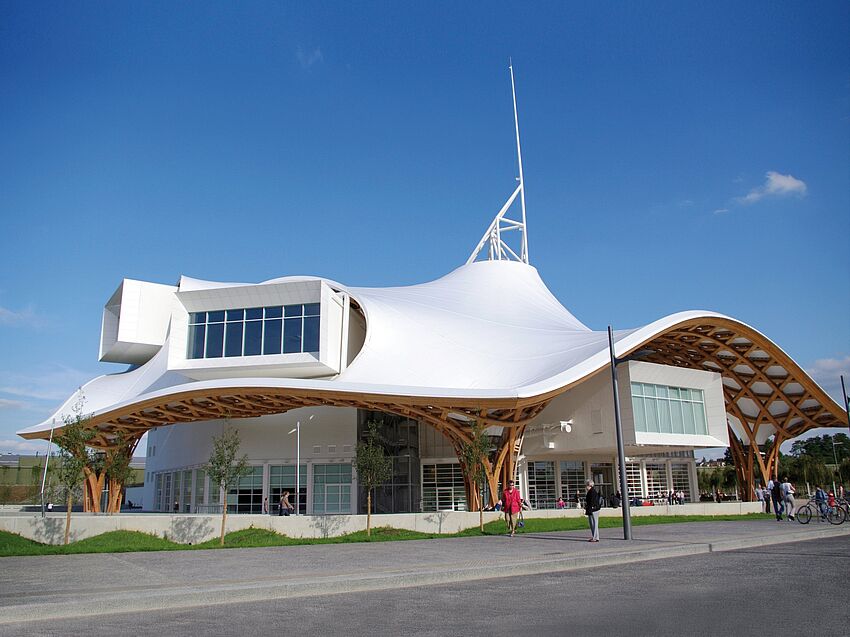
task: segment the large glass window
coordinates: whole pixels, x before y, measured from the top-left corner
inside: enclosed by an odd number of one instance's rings
[[[320,303],[290,305],[190,313],[187,357],[192,359],[268,355],[309,352],[314,353],[319,351]]]
[[[228,512],[237,513],[262,513],[262,489],[263,467],[252,467],[248,473],[240,478],[235,487],[231,487],[227,496],[227,502]]]
[[[641,477],[641,468],[639,462],[626,463],[626,470],[627,486],[629,498],[639,497],[641,498],[645,497]]]
[[[276,465],[270,466],[269,496],[271,513],[278,513],[280,499],[284,491],[289,491],[289,501],[294,509],[298,500],[299,514],[306,515],[307,511],[307,469],[306,464],[301,464],[298,478],[296,479],[295,465]],[[300,498],[296,498],[296,490],[300,491]]]
[[[352,470],[351,464],[318,464],[313,466],[313,514],[351,513],[351,492]]]
[[[201,470],[195,470],[195,483],[194,487],[195,493],[195,511],[198,512],[201,507],[205,504],[205,492],[206,474],[204,470],[200,469]]]
[[[540,509],[547,508],[555,508],[556,497],[555,472],[555,463],[552,461],[536,461],[528,463],[528,499],[532,507]]]
[[[659,500],[665,500],[669,491],[669,486],[667,481],[666,464],[654,464],[646,463],[647,497]]]
[[[689,464],[671,463],[671,469],[673,485],[673,489],[677,492],[682,491],[684,495],[685,502],[691,502],[689,470]]]
[[[423,497],[422,508],[424,512],[451,510],[466,511],[467,507],[464,479],[462,469],[458,463],[447,463],[443,464],[422,464],[422,491]]]
[[[704,394],[703,390],[654,385],[646,383],[632,382],[631,389],[635,429],[639,432],[666,433],[696,435],[708,435],[704,401]]]
[[[584,463],[580,461],[560,461],[561,495],[567,503],[577,503],[586,491],[585,486],[585,472]]]

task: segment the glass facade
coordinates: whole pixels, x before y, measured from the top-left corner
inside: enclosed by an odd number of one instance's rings
[[[638,497],[642,498],[646,496],[643,490],[641,475],[641,467],[639,462],[626,463],[626,474],[627,486],[629,498]]]
[[[669,491],[669,487],[667,479],[666,464],[654,464],[646,463],[646,469],[647,491],[646,497],[659,500],[666,500]]]
[[[422,511],[428,512],[450,510],[466,511],[467,507],[464,479],[461,467],[458,463],[443,463],[439,464],[422,464]]]
[[[235,486],[231,486],[227,498],[228,513],[252,513],[257,514],[262,513],[262,501],[263,497],[262,493],[263,467],[251,467],[249,472],[240,478],[238,482]]]
[[[196,513],[200,507],[206,503],[204,501],[205,497],[205,492],[206,474],[204,470],[195,470],[194,498]]]
[[[320,303],[289,305],[190,313],[187,358],[194,359],[282,354],[319,351]]]
[[[585,492],[585,469],[584,462],[580,461],[560,461],[561,495],[566,502],[577,504]]]
[[[269,481],[269,505],[271,513],[278,513],[280,499],[284,491],[289,491],[290,495],[289,500],[292,507],[296,508],[296,485],[300,491],[300,498],[298,498],[298,507],[300,515],[307,515],[307,464],[301,464],[297,481],[295,465],[273,465],[269,467],[270,474]]]
[[[352,464],[319,464],[313,465],[313,514],[324,514],[351,513],[351,498]]]
[[[555,463],[552,461],[535,461],[528,463],[528,469],[527,473],[528,481],[528,492],[527,499],[533,508],[543,509],[546,508],[555,508],[556,499],[557,501],[555,478]]]
[[[672,463],[671,468],[673,488],[676,492],[683,491],[685,502],[690,502],[691,498],[689,472],[689,464]]]
[[[698,389],[680,388],[645,383],[631,382],[631,389],[635,431],[657,433],[699,435],[708,435],[708,430],[704,402],[704,392]]]
[[[386,455],[392,458],[393,466],[392,476],[388,482],[375,488],[372,495],[372,507],[374,513],[407,513],[419,511],[421,494],[420,477],[419,424],[416,420],[404,418],[400,416],[375,411],[359,410],[358,415],[358,439],[363,440],[369,424],[373,422],[377,424],[377,432]],[[359,502],[360,513],[366,513],[367,499],[365,491],[361,486]]]

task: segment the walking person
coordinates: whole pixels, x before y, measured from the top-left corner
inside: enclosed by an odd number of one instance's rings
[[[587,515],[591,534],[590,542],[599,542],[599,531],[598,527],[599,513],[601,506],[599,493],[594,489],[594,480],[586,480],[585,514]]]
[[[782,485],[777,476],[768,482],[768,487],[777,521],[781,521],[784,510],[784,504],[783,506],[784,496],[782,489]]]
[[[795,490],[793,486],[790,482],[787,476],[783,480],[782,489],[784,497],[784,503],[786,515],[789,521],[793,521],[795,518],[794,514],[795,512],[795,500],[794,498]]]
[[[519,515],[522,509],[522,499],[519,490],[514,487],[514,481],[510,480],[508,484],[508,488],[504,490],[502,500],[506,523],[511,537],[515,536],[515,531]]]

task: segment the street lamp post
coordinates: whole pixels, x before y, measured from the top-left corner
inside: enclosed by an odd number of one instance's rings
[[[296,505],[295,510],[295,515],[300,515],[300,426],[301,424],[299,419],[296,423],[296,428],[289,431],[289,434],[296,433],[296,486],[295,501]],[[307,420],[311,420],[315,417],[311,414]]]
[[[620,480],[621,502],[623,517],[624,540],[632,540],[629,496],[627,486],[623,435],[620,414],[620,405],[618,391],[618,383],[616,367],[617,361],[615,354],[612,327],[608,325],[608,335],[611,364],[612,384],[614,401],[615,423]]]
[[[55,425],[55,417],[51,423],[50,435],[45,460],[41,490],[41,517],[45,518],[45,511],[44,494],[46,483],[46,477],[48,466],[50,453],[52,445],[52,441]]]

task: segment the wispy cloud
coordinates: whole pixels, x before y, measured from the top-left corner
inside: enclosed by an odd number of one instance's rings
[[[770,171],[766,173],[766,179],[764,184],[751,190],[748,194],[742,197],[738,197],[736,201],[742,204],[751,204],[759,201],[767,197],[780,197],[795,196],[802,197],[806,195],[807,189],[805,182],[789,174],[784,175],[774,171]]]
[[[815,381],[842,406],[843,401],[841,390],[840,376],[843,375],[845,379],[845,384],[850,383],[850,355],[842,357],[821,359],[817,360],[806,370]]]
[[[19,311],[15,311],[0,305],[0,325],[12,326],[27,325],[34,326],[40,324],[41,320],[31,308],[26,308]]]
[[[717,215],[724,214],[729,212],[729,208],[721,208],[713,210],[713,214]]]
[[[17,373],[0,371],[0,393],[7,394],[17,397],[54,402],[63,401],[72,395],[75,390],[94,376],[91,372],[82,371],[62,365],[56,364],[23,373]]]
[[[311,51],[305,51],[302,47],[298,47],[296,54],[297,59],[302,69],[307,70],[314,66],[315,64],[323,62],[323,55],[321,49],[317,47]]]
[[[0,398],[0,410],[9,409],[26,409],[32,407],[29,403],[22,401],[6,399]]]
[[[0,439],[0,453],[27,454],[38,452],[43,453],[46,451],[47,445],[44,440],[32,441],[28,440]]]

